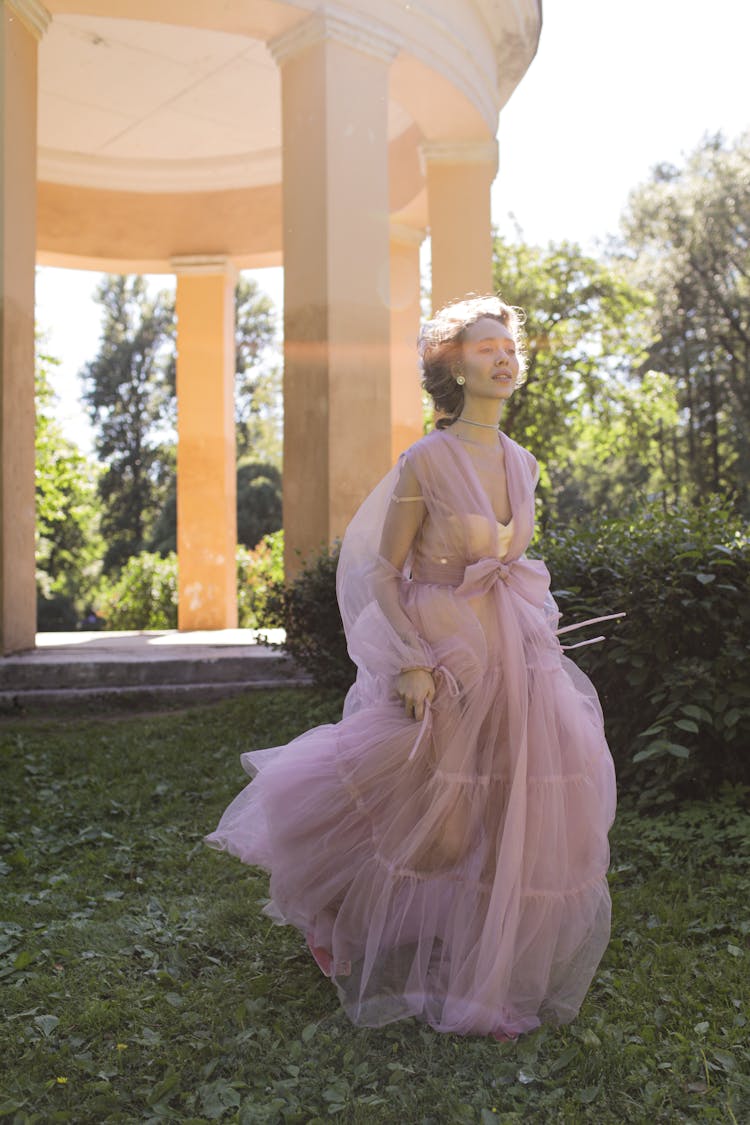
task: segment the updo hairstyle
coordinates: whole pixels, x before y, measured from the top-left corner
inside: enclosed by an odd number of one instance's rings
[[[439,310],[433,319],[423,324],[417,344],[421,365],[422,385],[433,400],[437,411],[445,415],[436,422],[437,428],[444,428],[456,421],[464,406],[464,388],[455,381],[462,357],[462,345],[467,327],[486,317],[496,320],[507,328],[515,340],[519,364],[516,386],[522,385],[525,377],[525,340],[522,327],[525,317],[522,309],[507,305],[495,296],[476,296],[448,304]]]

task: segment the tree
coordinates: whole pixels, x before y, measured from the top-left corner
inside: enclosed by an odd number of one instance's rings
[[[237,533],[238,543],[253,550],[265,535],[278,531],[282,525],[282,492],[281,475],[275,464],[260,462],[245,462],[237,468]],[[147,549],[164,556],[176,550],[177,537],[176,530],[177,507],[176,500],[176,481],[173,480],[154,525]]]
[[[164,431],[168,428],[174,399],[174,302],[171,295],[161,291],[152,299],[141,276],[106,275],[95,293],[105,312],[99,355],[83,369],[84,397],[96,434],[96,451],[105,468],[99,480],[99,493],[102,503],[102,530],[106,543],[103,568],[108,572],[116,570],[131,556],[141,551],[171,476],[170,454],[164,447]]]
[[[280,472],[273,464],[252,462],[239,466],[237,476],[237,502],[238,542],[253,550],[263,537],[282,528],[282,482]]]
[[[79,625],[90,603],[98,576],[101,547],[95,468],[63,434],[61,426],[55,417],[55,395],[51,386],[50,369],[61,361],[40,350],[38,345],[36,362],[36,511],[37,625],[42,630],[71,629]]]
[[[235,407],[238,455],[241,461],[268,462],[280,469],[283,409],[280,365],[278,359],[276,315],[272,301],[253,280],[240,276],[235,291],[235,336],[236,358]]]
[[[175,313],[173,296],[163,291],[151,299],[142,277],[107,276],[95,294],[105,310],[100,354],[83,369],[84,395],[96,432],[96,450],[106,468],[99,485],[103,508],[102,528],[107,540],[104,566],[108,574],[119,569],[127,559],[147,548],[166,554],[176,547],[176,404]],[[276,325],[273,303],[252,280],[240,277],[235,290],[236,340],[235,409],[238,453],[242,464],[263,462],[277,476],[281,459],[281,392],[279,364],[275,361]],[[253,519],[262,530],[248,545],[254,546],[263,535],[280,527],[279,501],[257,483],[251,491],[259,507],[254,518],[249,510],[250,502],[240,489],[241,515],[254,535]],[[274,483],[270,492],[279,492]]]
[[[654,295],[653,331],[646,364],[666,372],[675,384],[683,421],[677,438],[686,492],[692,500],[716,493],[733,493],[741,510],[750,511],[750,132],[731,145],[720,135],[705,138],[680,169],[672,165],[657,165],[649,181],[632,192],[623,222],[622,255],[629,260],[634,279],[649,286]]]
[[[634,515],[651,501],[660,502],[665,515],[681,501],[681,465],[674,439],[678,427],[679,413],[674,385],[665,373],[649,371],[625,382],[615,382],[594,402],[585,402],[574,417],[571,429],[573,455],[569,458],[556,499],[556,515],[563,522],[582,514]]]
[[[570,489],[574,462],[581,466],[577,440],[587,417],[589,424],[601,424],[608,412],[616,414],[633,367],[643,358],[642,335],[648,300],[644,292],[636,288],[621,271],[584,254],[576,244],[564,242],[542,248],[497,237],[494,241],[494,286],[506,300],[525,309],[528,352],[526,386],[509,401],[503,412],[503,429],[535,452],[542,465],[541,491],[545,519],[570,514]],[[575,507],[584,510],[595,505],[593,489],[587,489],[585,475],[578,474]],[[568,504],[562,504],[568,490]]]

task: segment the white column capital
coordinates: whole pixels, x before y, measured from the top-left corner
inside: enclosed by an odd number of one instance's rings
[[[410,247],[420,247],[426,236],[426,231],[422,229],[412,227],[402,223],[391,221],[389,225],[389,230],[390,242]]]
[[[424,141],[420,147],[420,156],[425,165],[432,163],[439,164],[488,164],[493,170],[493,176],[497,172],[498,164],[498,144],[496,139],[485,141]]]
[[[191,256],[175,256],[169,259],[174,274],[185,276],[194,276],[225,275],[231,280],[236,280],[238,272],[233,260],[224,256],[198,255]]]
[[[4,6],[17,16],[37,40],[41,40],[52,19],[51,14],[39,0],[4,0]]]
[[[290,59],[324,40],[333,40],[387,63],[393,61],[401,47],[401,42],[391,31],[375,21],[352,11],[327,8],[316,12],[290,29],[268,41],[268,47],[277,64],[282,65]]]

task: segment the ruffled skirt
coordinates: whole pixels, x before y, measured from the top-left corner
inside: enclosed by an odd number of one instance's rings
[[[288,745],[244,754],[241,764],[255,778],[233,801],[206,842],[270,872],[270,917],[299,928],[334,982],[345,1011],[356,1025],[377,1026],[413,1015],[439,1031],[514,1036],[547,1022],[566,1023],[576,1016],[609,939],[608,832],[615,813],[615,777],[596,694],[588,678],[566,657],[538,613],[517,607],[513,638],[486,628],[482,667],[449,636],[431,638],[441,663],[435,699],[423,730],[388,693],[388,683],[362,675],[349,696],[341,723],[312,729]],[[417,626],[427,631],[434,604],[416,590],[410,611]]]

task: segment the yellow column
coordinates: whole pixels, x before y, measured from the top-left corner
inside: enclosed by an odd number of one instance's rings
[[[301,558],[341,535],[358,504],[391,464],[389,261],[387,143],[388,69],[396,48],[368,25],[367,31],[344,15],[316,14],[269,44],[282,72],[284,311],[284,517],[287,575],[298,571]]]
[[[178,423],[177,471],[177,543],[179,574],[178,626],[180,630],[237,628],[236,549],[236,452],[234,410],[235,347],[234,292],[237,272],[228,260],[221,258],[180,258],[171,260],[177,276],[177,401]]]
[[[0,0],[0,403],[2,414],[0,422],[0,646],[3,654],[34,648],[36,625],[35,558],[35,430],[34,426],[35,296],[37,81],[38,43],[50,19],[42,4],[28,0]]]
[[[416,346],[420,322],[420,270],[419,249],[424,237],[424,231],[393,222],[390,227],[391,249],[390,302],[391,314],[391,456],[394,463],[401,452],[423,435],[423,414],[419,364]]]
[[[490,210],[490,187],[497,171],[497,141],[485,142],[426,142],[422,150],[426,166],[432,266],[432,306],[434,311],[449,301],[461,298],[471,292],[485,294],[492,292],[492,236]]]

